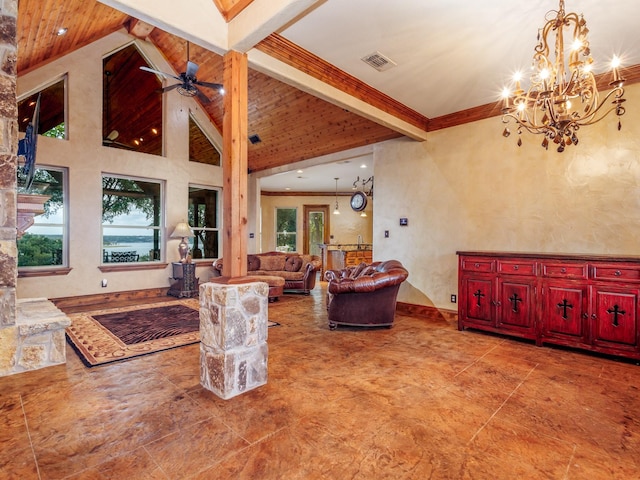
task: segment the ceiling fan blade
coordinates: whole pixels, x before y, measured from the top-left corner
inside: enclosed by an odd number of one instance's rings
[[[173,78],[177,80],[181,81],[183,80],[179,77],[172,74],[167,73],[157,70],[152,69],[147,67],[141,66],[140,68],[141,70],[157,74],[167,78]]]
[[[168,91],[170,91],[179,87],[183,85],[181,82],[180,84],[176,84],[165,87],[162,89],[162,93],[164,93]]]
[[[210,103],[212,101],[207,96],[198,89],[196,87],[196,95],[200,100],[202,102],[206,104]]]
[[[189,77],[194,78],[199,68],[199,66],[193,62],[189,61],[187,63],[187,67],[186,76]]]
[[[223,84],[209,82],[195,81],[194,84],[205,87],[210,88],[212,88],[220,90],[223,88]]]

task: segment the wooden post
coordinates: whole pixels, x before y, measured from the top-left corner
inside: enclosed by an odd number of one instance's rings
[[[223,220],[224,224],[223,265],[222,275],[234,277],[247,275],[247,236],[248,170],[247,153],[248,131],[248,55],[230,50],[224,57],[224,72],[223,79],[225,91],[224,99],[222,164],[224,181],[223,186]]]

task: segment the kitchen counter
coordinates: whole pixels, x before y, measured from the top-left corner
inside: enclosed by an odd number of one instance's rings
[[[354,243],[350,244],[320,244],[322,255],[321,281],[324,279],[324,272],[328,270],[339,270],[349,266],[354,266],[363,262],[368,263],[372,263],[372,244],[360,243]]]

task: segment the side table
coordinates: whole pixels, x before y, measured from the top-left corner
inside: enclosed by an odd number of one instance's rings
[[[199,285],[199,278],[195,278],[195,273],[196,263],[190,263],[172,262],[173,276],[170,280],[174,280],[167,294],[173,296],[180,298],[185,297],[190,298],[198,295]]]

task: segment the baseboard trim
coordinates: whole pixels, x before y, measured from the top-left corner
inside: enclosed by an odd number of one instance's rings
[[[449,321],[453,320],[457,321],[457,311],[446,309],[439,309],[433,306],[420,305],[402,302],[397,302],[396,307],[396,311],[401,314],[421,317],[431,319],[444,319]]]

